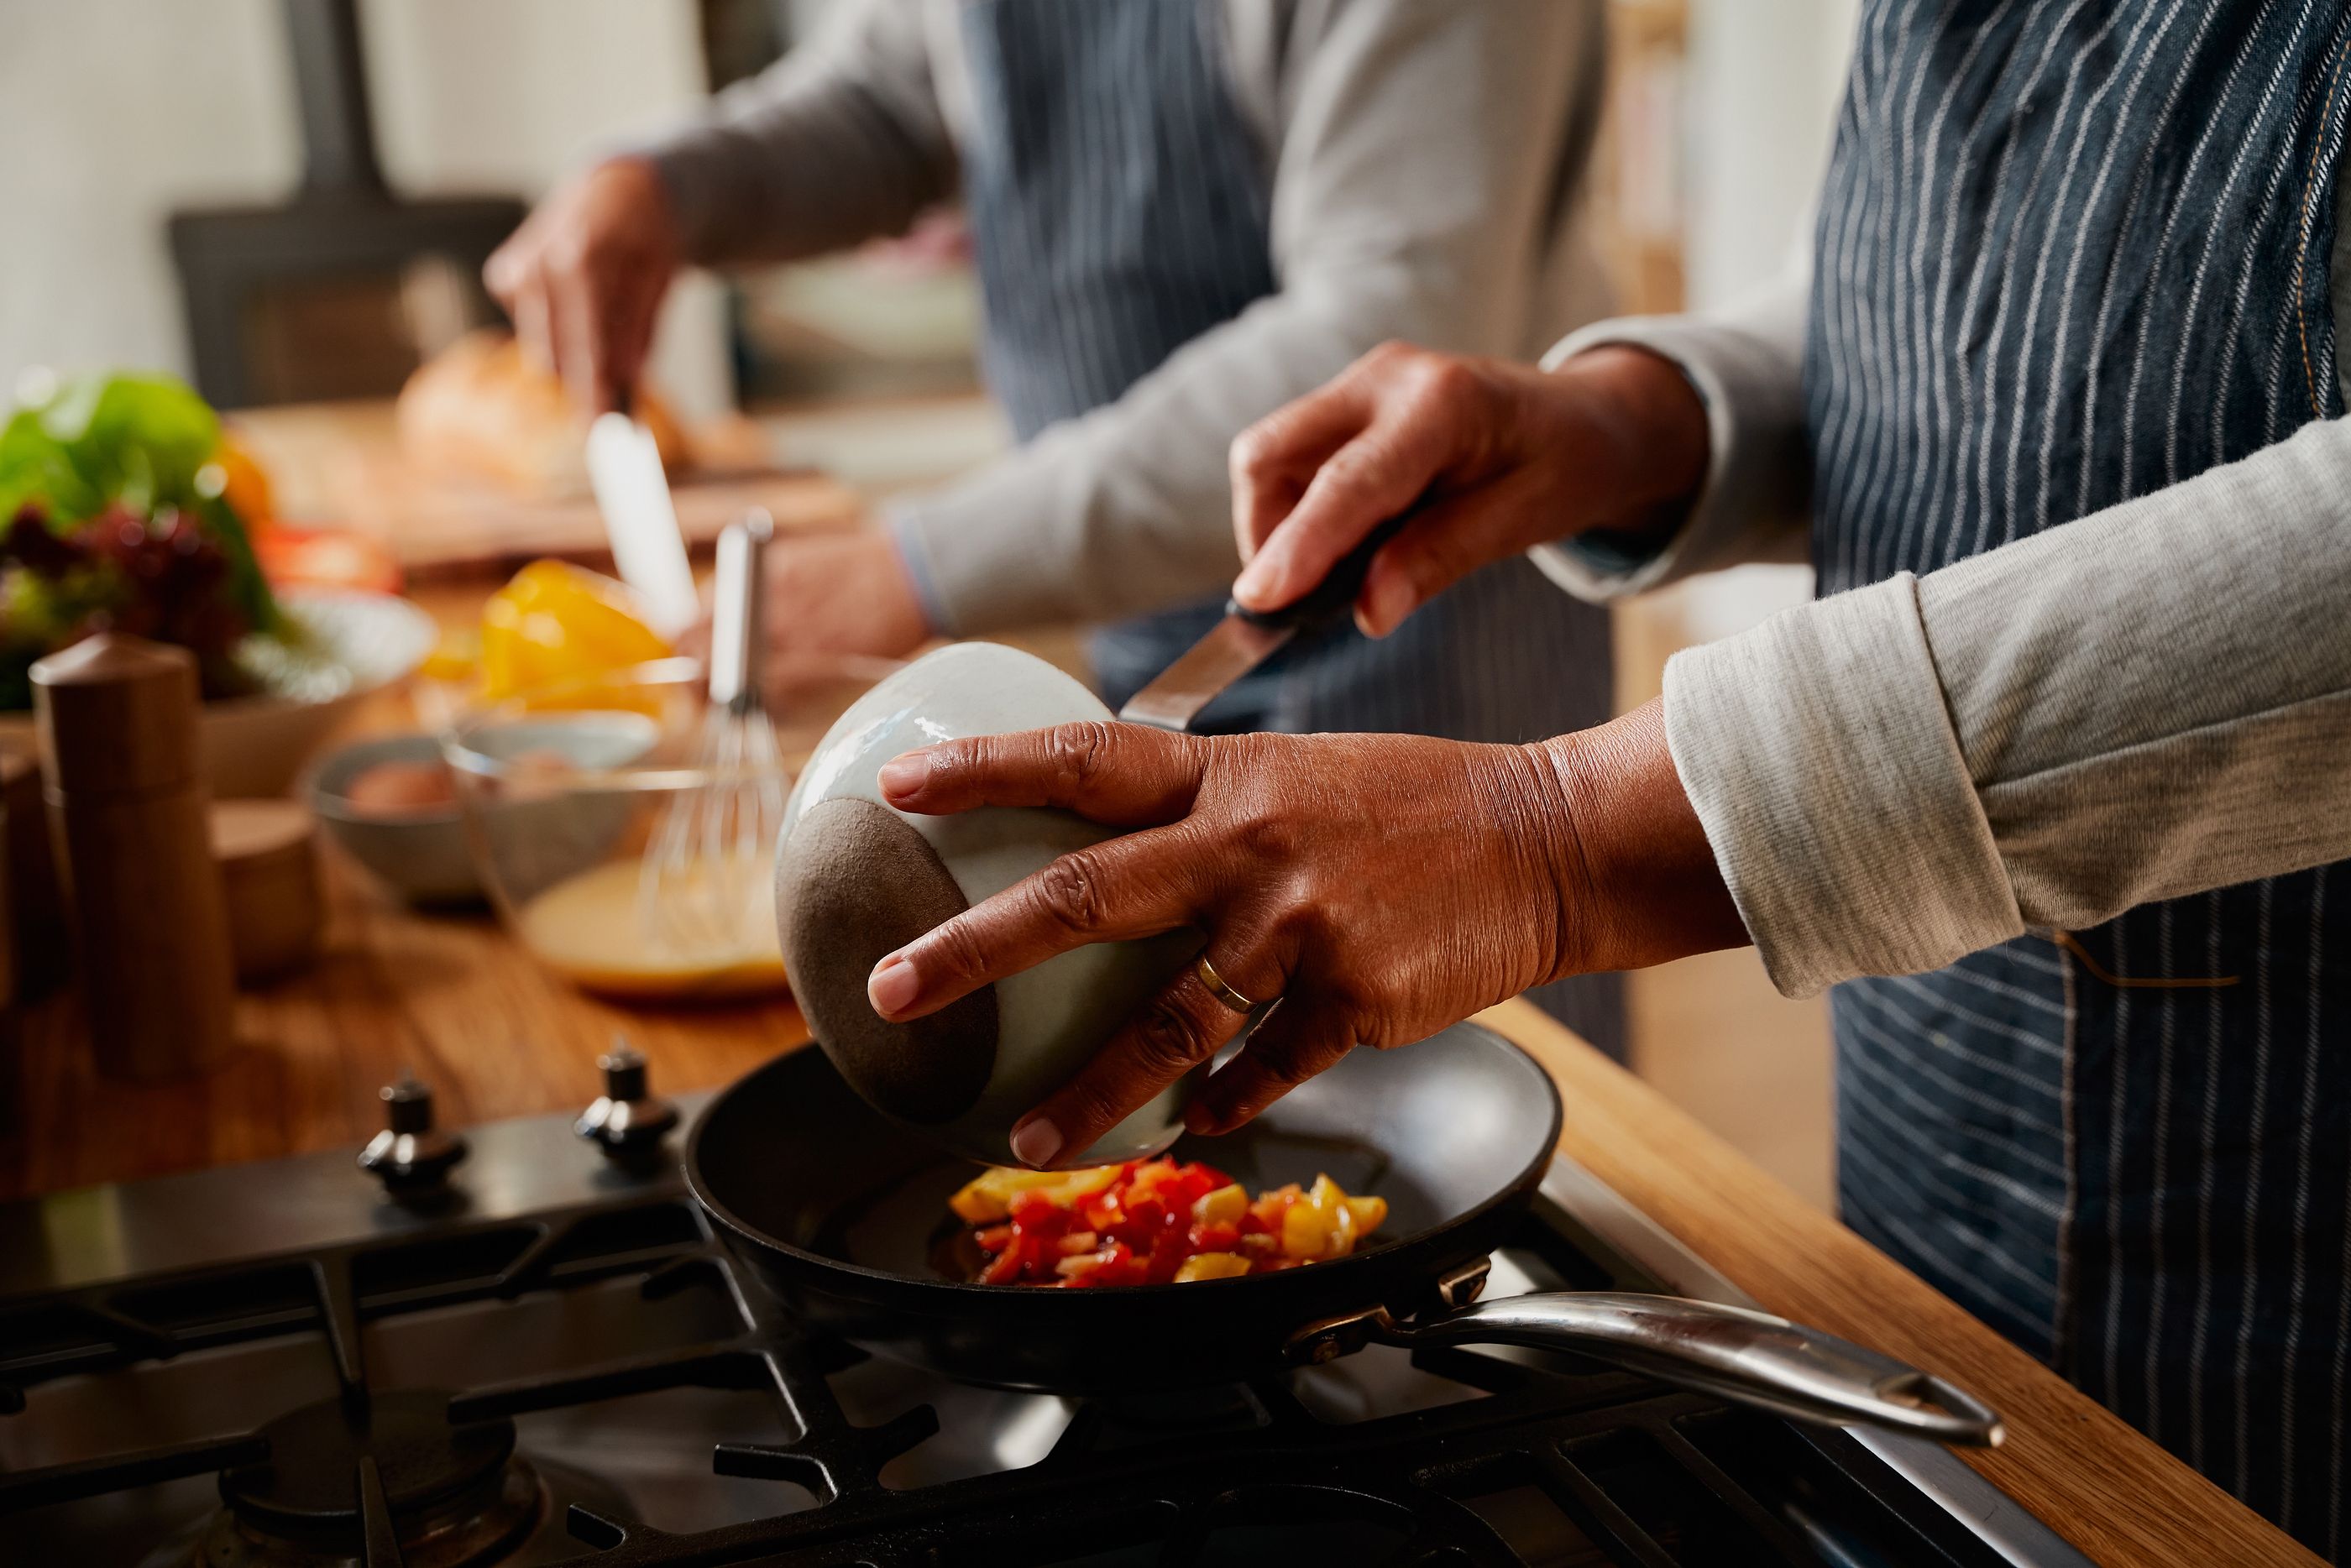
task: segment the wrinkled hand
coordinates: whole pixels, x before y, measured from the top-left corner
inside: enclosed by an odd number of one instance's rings
[[[1236,1057],[1210,1077],[1186,1117],[1196,1132],[1229,1131],[1357,1045],[1404,1046],[1529,987],[1573,972],[1627,967],[1745,940],[1665,747],[1656,703],[1608,727],[1535,746],[1478,745],[1394,735],[1193,737],[1102,722],[946,742],[894,758],[880,774],[890,805],[935,815],[987,805],[1055,806],[1135,832],[1071,854],[881,961],[869,981],[869,999],[883,1018],[910,1020],[1078,945],[1193,927],[1207,933],[1206,954],[1228,986],[1259,1003],[1280,998]],[[1077,1075],[1014,1128],[1014,1151],[1033,1166],[1084,1147],[1236,1036],[1247,1021],[1188,967]]]
[[[764,626],[769,647],[789,651],[856,653],[894,658],[911,652],[932,634],[918,595],[894,543],[878,528],[783,540],[769,546]]]
[[[649,350],[659,307],[682,258],[675,221],[659,176],[645,159],[623,157],[602,162],[549,195],[485,265],[485,284],[512,317],[524,348],[559,372],[582,405],[594,413],[625,406]]]
[[[913,651],[932,635],[923,606],[893,543],[877,528],[845,533],[780,538],[768,547],[762,625],[771,672],[785,667],[795,654],[862,654],[893,659]],[[681,650],[699,657],[707,653],[707,617],[680,639]]]
[[[1280,608],[1316,586],[1348,551],[1386,520],[1409,512],[1413,517],[1377,555],[1357,599],[1357,623],[1368,635],[1385,636],[1418,607],[1471,570],[1538,545],[1598,528],[1634,531],[1667,526],[1694,495],[1706,466],[1708,439],[1704,408],[1682,374],[1667,360],[1638,348],[1606,347],[1576,356],[1553,371],[1388,344],[1365,356],[1331,383],[1270,414],[1238,437],[1229,452],[1238,544],[1247,566],[1235,585],[1236,597],[1254,610]]]

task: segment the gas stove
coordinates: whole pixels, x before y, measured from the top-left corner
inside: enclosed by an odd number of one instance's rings
[[[1323,1366],[1151,1399],[1081,1401],[955,1384],[797,1328],[734,1266],[684,1188],[673,1127],[702,1103],[650,1099],[641,1064],[622,1056],[588,1116],[496,1122],[457,1136],[433,1127],[429,1090],[409,1082],[384,1092],[392,1123],[359,1162],[347,1150],[0,1205],[0,1557],[11,1563],[222,1568],[465,1568],[548,1563],[819,1565],[1489,1564],[2066,1566],[2087,1562],[1954,1456],[1914,1440],[1790,1424],[1577,1358],[1512,1350],[1364,1351]],[[1521,1229],[1494,1258],[1487,1293],[1562,1288],[1652,1290],[1743,1303],[1729,1283],[1580,1167],[1558,1159]]]

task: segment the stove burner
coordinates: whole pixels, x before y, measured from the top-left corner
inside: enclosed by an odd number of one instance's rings
[[[227,1509],[209,1531],[206,1563],[303,1563],[320,1551],[343,1560],[381,1524],[371,1518],[380,1489],[381,1511],[412,1564],[419,1548],[434,1565],[477,1563],[504,1548],[537,1520],[540,1486],[529,1465],[515,1457],[515,1426],[505,1417],[453,1425],[444,1391],[410,1390],[373,1394],[353,1401],[332,1397],[296,1408],[260,1429],[270,1458],[224,1470],[219,1487]]]
[[[1413,1562],[1720,1564],[2087,1563],[2048,1536],[2018,1556],[1981,1540],[1971,1521],[2000,1509],[2009,1540],[2022,1513],[1987,1490],[1925,1493],[1845,1434],[1800,1428],[1615,1370],[1511,1351],[1367,1349],[1312,1371],[1136,1400],[1087,1401],[960,1386],[808,1334],[746,1281],[693,1208],[674,1165],[629,1178],[597,1158],[581,1192],[513,1211],[392,1219],[362,1186],[357,1241],[306,1240],[306,1250],[0,1299],[0,1558],[30,1563],[137,1563],[143,1568],[505,1568],[611,1559],[638,1568],[724,1562],[791,1568],[840,1564]],[[1660,1284],[1548,1196],[1496,1260],[1489,1294],[1566,1286],[1654,1289]],[[511,1185],[578,1148],[567,1120],[486,1130],[481,1147]],[[177,1189],[124,1189],[128,1230],[158,1234],[189,1212]],[[356,1186],[338,1155],[311,1163],[318,1181]],[[313,1192],[278,1196],[279,1171],[264,1196],[299,1214]]]
[[[1139,1441],[1171,1436],[1249,1430],[1268,1424],[1268,1416],[1257,1399],[1239,1383],[1226,1383],[1154,1392],[1131,1393],[1097,1400],[1107,1431]]]

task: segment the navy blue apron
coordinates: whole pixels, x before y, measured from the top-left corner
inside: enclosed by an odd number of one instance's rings
[[[974,102],[963,179],[985,300],[984,372],[1021,439],[1113,400],[1184,345],[1276,290],[1264,161],[1226,88],[1217,0],[966,0],[960,17]],[[1252,730],[1410,732],[1493,742],[1534,741],[1604,721],[1612,701],[1607,618],[1561,595],[1529,562],[1510,561],[1481,572],[1381,640],[1343,627],[1285,650],[1213,704],[1196,727],[1216,733]],[[1090,649],[1104,697],[1114,708],[1192,644],[1222,612],[1218,599],[1102,628]],[[1605,1050],[1622,1054],[1621,981],[1593,975],[1540,989],[1533,999]]]
[[[2242,459],[2314,421],[2341,417],[2328,265],[2351,78],[2351,19],[2339,3],[1875,0],[1865,7],[1822,211],[1805,376],[1815,481],[1813,552],[1823,593],[1945,565]],[[2338,866],[2137,909],[2095,930],[2029,934],[1931,975],[1852,982],[1835,992],[1841,1202],[1847,1221],[2233,1493],[2329,1558],[2345,1549],[2346,1349],[2351,1338],[2351,877]]]

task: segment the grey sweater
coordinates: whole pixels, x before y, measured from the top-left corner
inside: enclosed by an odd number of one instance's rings
[[[1604,308],[1606,294],[1595,259],[1580,239],[1580,180],[1601,105],[1604,6],[1595,0],[1198,0],[1219,8],[1228,84],[1259,148],[1271,197],[1271,245],[1280,290],[1186,346],[1112,405],[1059,426],[967,482],[893,505],[891,521],[943,630],[967,635],[1040,620],[1103,618],[1155,609],[1224,590],[1239,566],[1230,530],[1227,448],[1238,431],[1391,337],[1462,351],[1527,356]],[[690,257],[710,263],[808,255],[904,229],[921,210],[955,194],[960,146],[972,133],[956,0],[844,0],[820,36],[651,149],[684,226]]]
[[[2087,928],[2136,905],[2351,857],[2351,421],[2322,421],[2246,460],[1921,576],[1906,574],[1787,612],[1748,632],[1676,656],[1665,674],[1666,722],[1674,760],[1746,922],[1778,987],[1798,996],[1855,976],[1926,971],[2031,929]],[[1801,376],[1808,278],[1800,273],[1722,315],[1605,322],[1568,337],[1547,363],[1608,341],[1640,344],[1679,362],[1708,406],[1712,466],[1699,500],[1667,549],[1646,562],[1614,561],[1568,545],[1538,549],[1537,561],[1570,591],[1597,601],[1742,560],[1803,558],[1808,481]],[[2341,254],[2331,278],[2337,321],[2351,321]]]

